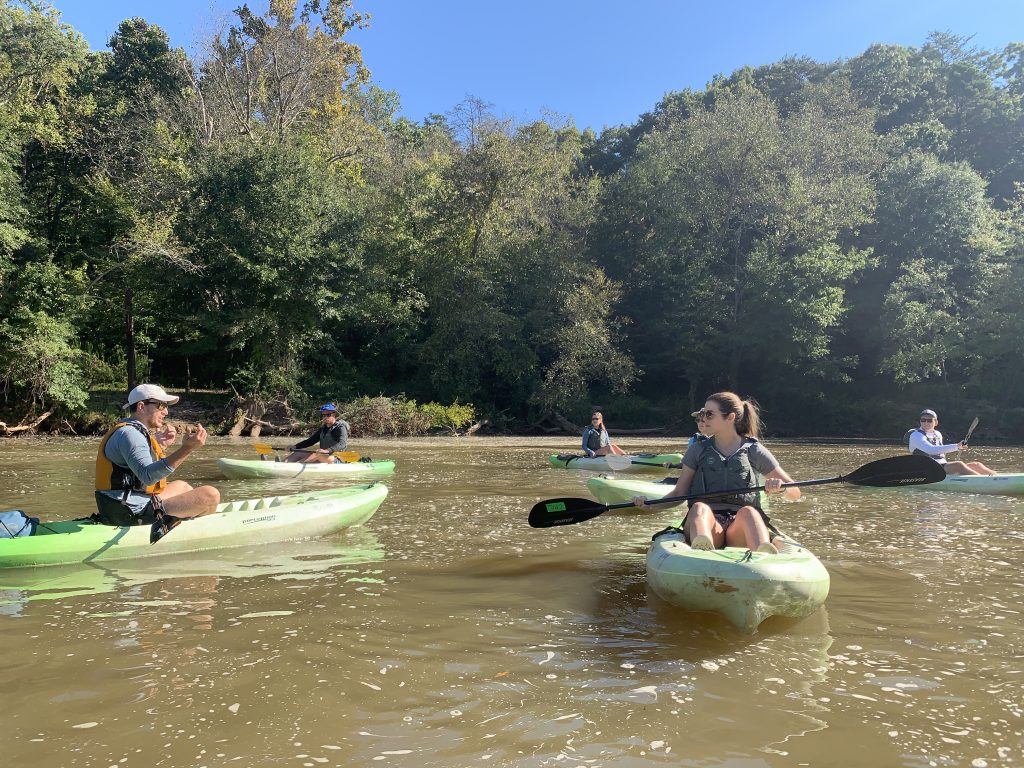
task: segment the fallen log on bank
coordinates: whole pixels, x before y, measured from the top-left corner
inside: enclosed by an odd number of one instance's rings
[[[559,431],[566,434],[581,435],[585,427],[576,425],[557,412],[552,411],[535,426],[548,433]],[[608,430],[610,436],[642,436],[647,435],[654,436],[666,434],[668,430],[664,427],[654,427],[656,428],[624,429],[617,428]],[[556,425],[554,429],[543,427],[545,420]]]
[[[292,408],[286,401],[274,400],[269,401],[254,397],[243,398],[236,392],[235,397],[227,406],[235,412],[232,425],[225,433],[232,436],[240,436],[247,433],[252,437],[258,437],[265,431],[275,434],[290,434],[301,426],[294,416]]]
[[[10,436],[34,432],[37,427],[44,421],[52,415],[53,411],[51,410],[45,412],[30,423],[25,423],[28,416],[22,419],[18,425],[10,426],[4,422],[0,422],[0,433],[3,436]]]

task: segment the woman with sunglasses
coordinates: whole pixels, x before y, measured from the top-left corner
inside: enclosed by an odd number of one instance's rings
[[[754,402],[741,399],[732,392],[719,392],[708,397],[702,409],[692,415],[699,420],[701,436],[687,450],[682,461],[683,467],[671,496],[757,487],[762,484],[768,494],[782,492],[787,499],[800,499],[800,489],[795,487],[783,488],[783,484],[792,482],[792,478],[782,469],[773,455],[759,442],[760,424],[758,408]],[[752,490],[727,496],[713,496],[689,502],[689,510],[681,526],[692,548],[706,550],[725,547],[743,547],[760,553],[778,553],[771,537],[777,534],[760,505],[760,493]],[[642,508],[647,502],[642,495],[633,501]]]
[[[954,444],[943,444],[943,435],[937,430],[938,422],[936,411],[926,408],[919,416],[919,427],[908,431],[906,438],[908,442],[908,449],[911,454],[925,455],[942,465],[947,475],[993,475],[998,474],[980,462],[946,461],[945,454],[954,451],[966,450],[968,446],[965,440]]]
[[[588,457],[603,456],[608,454],[625,455],[625,451],[610,442],[609,436],[603,422],[603,414],[599,410],[592,413],[590,425],[584,429],[582,436],[582,447],[584,454]]]

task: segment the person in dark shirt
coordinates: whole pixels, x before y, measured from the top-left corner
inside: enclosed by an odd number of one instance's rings
[[[350,425],[339,417],[336,406],[331,403],[323,405],[320,409],[323,421],[321,427],[308,438],[290,447],[292,452],[285,461],[307,463],[314,462],[333,463],[341,461],[332,454],[337,451],[345,451],[348,446],[348,440]],[[302,450],[318,443],[317,448],[312,451]]]

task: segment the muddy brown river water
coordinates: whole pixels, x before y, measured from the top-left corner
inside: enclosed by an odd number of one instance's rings
[[[388,498],[366,526],[318,540],[88,567],[0,570],[0,665],[4,766],[516,766],[731,766],[960,766],[982,768],[1024,763],[1024,497],[962,495],[925,490],[884,491],[829,485],[806,489],[803,501],[773,506],[773,520],[817,554],[831,574],[831,592],[823,609],[801,621],[770,619],[753,635],[741,634],[718,616],[680,613],[647,592],[643,558],[652,533],[679,518],[674,510],[641,516],[608,514],[579,525],[536,530],[526,525],[528,509],[542,497],[585,496],[588,473],[548,467],[547,454],[574,448],[571,439],[471,438],[355,441],[362,454],[397,460]],[[0,509],[19,508],[45,519],[66,519],[90,512],[96,439],[0,440]],[[797,480],[834,476],[899,450],[883,444],[803,444],[769,441],[769,447]],[[317,487],[315,481],[228,481],[217,477],[216,456],[256,457],[248,441],[214,438],[175,475],[194,483],[214,482],[227,500]],[[1024,448],[976,448],[970,455],[1004,471],[1024,471]],[[679,450],[674,441],[638,439],[622,443],[630,450]]]

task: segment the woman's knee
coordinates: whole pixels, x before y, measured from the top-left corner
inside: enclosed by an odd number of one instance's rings
[[[736,513],[736,521],[741,523],[750,524],[756,526],[763,525],[763,518],[761,512],[752,506],[743,506]]]
[[[689,508],[688,519],[693,521],[709,519],[713,521],[714,517],[712,510],[708,505],[702,502],[697,502]]]

